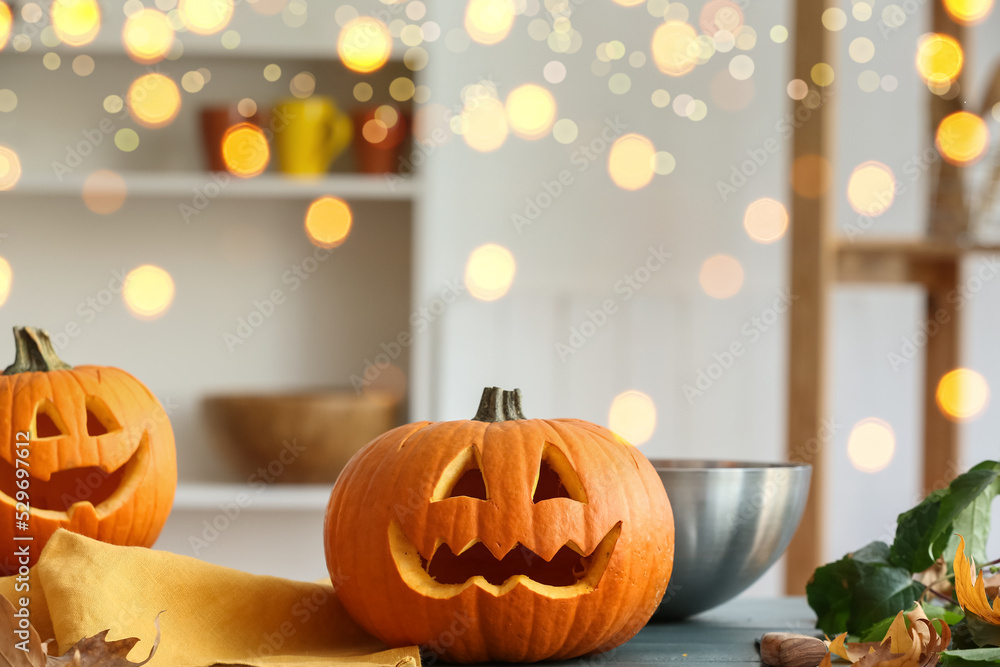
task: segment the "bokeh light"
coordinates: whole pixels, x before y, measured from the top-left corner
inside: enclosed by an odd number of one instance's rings
[[[826,29],[834,32],[842,30],[846,26],[847,20],[846,13],[838,7],[832,7],[825,9],[821,16],[821,22]]]
[[[850,42],[848,49],[849,55],[853,61],[862,64],[871,61],[875,53],[875,46],[871,39],[864,37],[857,37]]]
[[[743,222],[744,228],[751,239],[762,244],[772,243],[783,237],[787,230],[789,221],[789,216],[783,204],[771,198],[760,198],[751,203],[746,209]]]
[[[504,296],[509,290],[516,272],[516,264],[512,253],[505,247],[493,243],[480,246],[471,252],[466,265],[464,280],[467,289],[474,298],[484,301],[494,301]]]
[[[786,92],[791,99],[798,101],[804,99],[809,92],[809,88],[807,83],[801,79],[794,79],[786,85]]]
[[[360,73],[368,73],[378,70],[388,61],[392,50],[392,36],[384,23],[370,16],[361,16],[350,21],[341,29],[337,43],[338,54],[346,67]]]
[[[152,320],[162,316],[170,306],[173,301],[175,293],[174,281],[168,272],[158,266],[146,264],[135,268],[126,275],[122,292],[125,304],[131,314],[139,319]]]
[[[857,166],[852,172],[847,185],[847,197],[851,206],[857,213],[872,217],[876,217],[882,214],[890,208],[894,201],[896,193],[896,179],[890,167],[878,161],[868,161]]]
[[[989,145],[989,131],[983,119],[973,113],[962,111],[950,114],[942,120],[937,131],[935,141],[937,147],[944,160],[950,163],[961,166],[972,164],[980,159],[985,153]]]
[[[151,64],[161,61],[169,53],[175,38],[175,33],[168,17],[163,13],[155,9],[145,8],[140,11],[128,17],[124,26],[122,36],[126,52],[134,60],[143,64]]]
[[[115,133],[114,142],[117,148],[123,152],[131,152],[137,149],[140,143],[140,139],[136,131],[131,128],[122,128]]]
[[[290,81],[289,86],[290,93],[295,97],[301,99],[305,99],[313,95],[316,85],[316,80],[314,75],[307,71],[296,74]]]
[[[834,69],[829,64],[820,62],[814,65],[810,71],[810,75],[813,82],[817,85],[823,87],[831,85],[833,83],[835,76]]]
[[[508,96],[506,103],[506,113],[510,128],[518,136],[527,139],[540,139],[548,134],[555,120],[557,111],[555,101],[551,93],[543,87],[533,84],[527,84],[514,89]]]
[[[181,97],[179,89],[172,79],[160,73],[149,73],[139,77],[130,85],[127,95],[127,102],[130,115],[140,124],[150,128],[162,127],[172,122],[179,112],[181,105]]]
[[[847,451],[848,457],[852,465],[861,472],[874,473],[882,470],[887,467],[893,458],[895,450],[895,435],[890,425],[882,420],[873,417],[864,419],[854,425],[848,438]]]
[[[0,145],[0,191],[11,190],[18,182],[22,174],[22,170],[19,157],[15,151],[5,146]]]
[[[72,68],[75,74],[82,77],[88,76],[94,72],[96,66],[95,62],[91,56],[84,54],[82,54],[75,57],[72,62]]]
[[[975,24],[981,21],[989,14],[993,7],[994,0],[942,0],[946,11],[958,22],[967,25]]]
[[[612,401],[609,412],[608,427],[611,431],[627,442],[635,446],[640,446],[649,441],[655,431],[657,420],[656,405],[649,395],[637,390],[628,390],[616,396]]]
[[[191,32],[201,35],[209,35],[217,33],[224,29],[229,23],[232,17],[234,8],[233,0],[180,0],[177,10],[183,24]]]
[[[971,420],[979,416],[988,405],[990,392],[986,379],[979,373],[973,370],[965,368],[957,368],[945,374],[938,383],[935,396],[937,404],[942,413],[948,418],[959,422]]]
[[[697,34],[692,26],[682,21],[672,20],[660,25],[655,32],[651,44],[651,51],[653,59],[660,71],[671,76],[681,76],[691,71],[697,63],[700,49],[697,39]]]
[[[464,24],[466,30],[471,39],[481,44],[490,45],[498,43],[507,37],[515,20],[516,8],[512,0],[469,0],[466,9]]]
[[[699,275],[699,282],[702,288],[708,296],[718,299],[727,299],[737,294],[741,289],[744,279],[744,271],[739,261],[729,255],[719,254],[706,259],[702,264]]]
[[[12,27],[13,19],[10,7],[5,3],[7,2],[0,1],[0,52],[4,49],[8,41]]]
[[[93,41],[100,30],[101,18],[100,10],[97,0],[54,0],[51,7],[51,16],[52,26],[59,39],[66,44],[75,47],[87,45]]]
[[[332,196],[323,196],[312,202],[306,212],[304,223],[305,232],[311,243],[317,246],[325,248],[333,248],[339,246],[348,238],[353,222],[353,214],[348,204],[342,199]]]
[[[637,190],[648,185],[654,176],[655,148],[651,141],[644,136],[634,133],[629,133],[617,139],[613,144],[609,152],[608,163],[608,172],[613,182],[620,188],[631,191]]]
[[[270,160],[270,150],[266,135],[261,128],[250,123],[240,123],[229,128],[224,135],[221,148],[222,156],[228,171],[236,176],[247,178],[258,175],[265,170]]]
[[[6,303],[10,294],[12,286],[12,269],[8,261],[4,258],[0,256],[0,306]]]
[[[89,210],[95,213],[105,215],[111,214],[119,210],[125,202],[127,194],[127,187],[124,178],[119,174],[110,170],[98,170],[88,175],[85,180],[82,189],[83,202]]]
[[[700,13],[698,22],[702,32],[712,37],[719,31],[734,32],[743,25],[744,18],[742,10],[733,0],[710,0],[703,5]]]
[[[462,136],[467,145],[480,152],[490,152],[499,148],[505,141],[508,134],[508,128],[505,109],[499,101],[491,97],[484,97],[475,103],[464,108],[461,115],[463,130]]]
[[[0,89],[0,112],[4,113],[8,113],[16,109],[18,102],[18,98],[14,91],[7,89]]]
[[[963,49],[959,42],[952,37],[944,34],[931,33],[922,37],[918,43],[916,58],[916,67],[922,79],[928,84],[939,85],[948,84],[957,79],[962,69],[964,60]]]

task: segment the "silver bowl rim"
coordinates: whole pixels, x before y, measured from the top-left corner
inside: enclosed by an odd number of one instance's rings
[[[719,459],[673,458],[654,458],[649,460],[658,473],[666,473],[682,471],[690,472],[695,471],[724,474],[758,470],[758,471],[779,469],[794,470],[808,470],[812,468],[811,464],[792,462],[754,462],[741,460]]]

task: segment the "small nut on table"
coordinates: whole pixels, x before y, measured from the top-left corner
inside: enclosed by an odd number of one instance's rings
[[[804,635],[784,632],[771,632],[763,635],[760,641],[760,654],[762,662],[773,667],[817,667],[828,652],[826,644],[820,639]]]

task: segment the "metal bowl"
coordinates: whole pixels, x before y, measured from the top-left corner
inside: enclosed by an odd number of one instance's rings
[[[800,522],[809,490],[811,466],[803,464],[782,464],[695,460],[651,460],[666,489],[672,507],[675,526],[675,555],[672,575],[666,593],[653,618],[657,620],[681,619],[710,609],[736,596],[756,581],[785,551]]]

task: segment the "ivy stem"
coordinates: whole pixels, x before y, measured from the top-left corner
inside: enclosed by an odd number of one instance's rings
[[[939,592],[928,586],[925,589],[925,593],[930,593],[935,596],[950,603],[951,605],[959,606],[959,602],[944,594]]]
[[[987,567],[994,565],[1000,564],[1000,558],[991,561],[983,564],[979,566],[980,571],[981,570]]]

